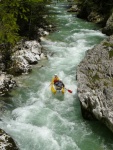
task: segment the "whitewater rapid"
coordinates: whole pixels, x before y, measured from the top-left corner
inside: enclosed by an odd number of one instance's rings
[[[17,143],[20,150],[110,150],[113,148],[112,141],[112,136],[106,128],[101,126],[98,122],[90,122],[83,120],[81,114],[80,105],[77,94],[76,69],[80,62],[84,58],[86,50],[90,49],[104,39],[106,37],[97,29],[99,29],[96,25],[84,21],[80,19],[76,18],[76,16],[70,13],[67,13],[65,7],[64,9],[64,4],[60,3],[55,6],[49,6],[51,11],[57,12],[55,16],[56,20],[57,27],[57,31],[44,38],[42,42],[43,47],[47,52],[48,60],[44,60],[40,62],[43,67],[34,66],[32,73],[28,75],[24,75],[18,78],[19,87],[12,92],[12,97],[7,98],[8,103],[4,105],[6,108],[2,116],[2,120],[0,123],[0,127],[10,134],[14,139]],[[49,85],[54,74],[58,74],[58,75],[63,81],[66,87],[74,92],[72,94],[67,91],[63,96],[54,95],[51,93]],[[107,133],[110,135],[106,137]],[[104,133],[101,131],[104,130]]]

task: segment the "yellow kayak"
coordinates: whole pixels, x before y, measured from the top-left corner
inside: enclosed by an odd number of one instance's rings
[[[58,92],[61,92],[63,95],[65,93],[65,89],[62,87],[63,88],[59,87],[58,87],[53,84],[51,84],[51,92],[55,94]]]

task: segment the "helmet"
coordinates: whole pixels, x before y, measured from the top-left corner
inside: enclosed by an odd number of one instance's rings
[[[53,75],[56,76],[57,76],[57,74]]]

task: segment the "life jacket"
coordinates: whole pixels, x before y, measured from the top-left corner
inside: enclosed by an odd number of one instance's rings
[[[55,77],[53,78],[51,83],[53,83],[53,84],[59,81],[60,79],[57,77],[56,79]]]
[[[58,76],[57,78],[54,78],[54,83],[58,82],[59,80]]]

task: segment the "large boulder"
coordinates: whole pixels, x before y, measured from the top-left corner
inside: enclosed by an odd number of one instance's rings
[[[94,11],[90,12],[90,13],[87,18],[89,20],[87,21],[93,22],[98,24],[104,21],[104,16],[95,11]]]
[[[20,55],[21,56],[17,56],[12,59],[13,60],[11,68],[9,69],[9,73],[15,75],[22,75],[20,74],[31,72],[32,68],[31,70],[31,67],[28,62],[24,57]]]
[[[82,111],[83,117],[87,119],[95,119],[95,118],[101,121],[102,122],[113,132],[113,35],[106,40],[102,41],[99,45],[96,46],[92,49],[87,51],[86,54],[85,58],[83,60],[79,65],[77,69],[77,77],[78,87],[77,92],[78,90],[78,96],[80,100]]]
[[[19,149],[16,145],[15,141],[10,137],[11,136],[7,134],[4,130],[0,129],[0,150],[19,150]]]
[[[34,40],[32,41],[27,41],[23,42],[25,43],[21,42],[17,45],[16,46],[13,50],[12,62],[12,66],[10,67],[9,72],[10,73],[14,75],[21,75],[23,73],[29,73],[32,69],[31,70],[31,65],[36,64],[42,59],[45,59],[43,58],[47,59],[47,58],[42,51],[42,47],[38,41]]]

